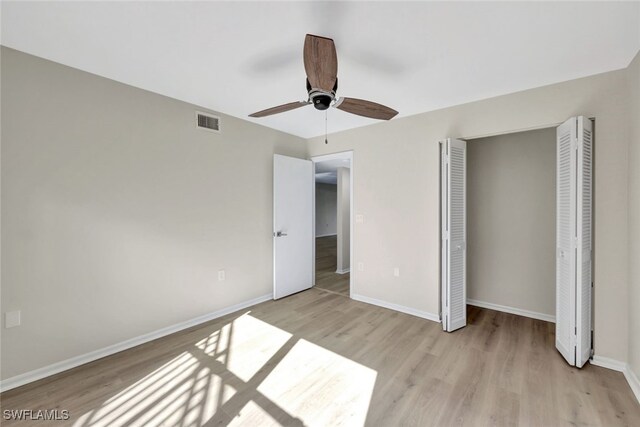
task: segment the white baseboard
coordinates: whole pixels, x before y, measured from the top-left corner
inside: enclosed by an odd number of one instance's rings
[[[623,373],[638,402],[640,403],[640,380],[628,363],[605,357],[594,355],[591,360],[590,363],[594,365],[618,371]]]
[[[74,357],[40,368],[0,381],[0,393],[53,375],[128,349],[171,334],[206,322],[274,298],[272,294],[268,294],[228,307],[173,325],[136,337],[81,355]]]
[[[591,364],[609,369],[616,370],[614,371],[624,372],[625,368],[627,364],[623,362],[613,359],[596,355],[594,355],[590,361]]]
[[[317,235],[314,237],[318,238],[334,236],[338,236],[337,235],[336,233],[331,233],[327,234]]]
[[[553,323],[555,323],[555,316],[547,314],[506,306],[485,302],[472,299],[467,299],[467,304],[479,307],[508,313],[541,320]]]
[[[345,274],[350,272],[350,268],[346,268],[348,269],[338,270],[336,270],[336,273],[339,274]]]
[[[380,300],[356,294],[352,294],[351,297],[354,300],[366,303],[401,312],[407,314],[426,319],[432,321],[440,323],[440,319],[439,315],[419,310]]]
[[[635,396],[640,404],[640,381],[638,377],[632,369],[630,365],[626,364],[625,370],[623,371],[624,375],[632,390]]]

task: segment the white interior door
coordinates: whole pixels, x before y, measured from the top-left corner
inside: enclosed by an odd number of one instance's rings
[[[589,359],[591,352],[591,264],[592,172],[592,126],[590,120],[583,117],[573,117],[557,128],[557,144],[556,235],[557,245],[556,278],[556,347],[570,365],[581,367]]]
[[[587,118],[581,116],[577,118],[578,139],[577,154],[577,225],[576,274],[576,321],[577,325],[576,348],[576,366],[582,367],[591,356],[591,350],[592,346],[591,339],[592,324],[591,320],[592,306],[592,138],[592,122]]]
[[[278,299],[309,288],[313,285],[313,190],[314,181],[313,166],[311,161],[279,155],[274,155],[274,228],[273,232],[274,246],[274,299]]]
[[[441,217],[442,241],[442,276],[441,280],[442,288],[442,322],[444,330],[450,332],[460,328],[466,325],[466,142],[461,140],[447,139],[442,145],[441,171],[442,175],[441,204],[442,213]]]
[[[556,347],[570,365],[575,365],[575,246],[576,178],[576,171],[575,150],[577,138],[577,129],[574,117],[557,128],[557,138],[556,215],[556,238],[557,242],[556,267]]]

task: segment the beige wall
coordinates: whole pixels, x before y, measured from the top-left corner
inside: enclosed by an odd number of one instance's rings
[[[428,313],[439,312],[439,140],[448,136],[468,138],[547,126],[580,114],[596,118],[595,159],[595,354],[631,363],[640,372],[639,318],[631,308],[640,305],[637,261],[638,257],[638,198],[638,58],[633,69],[612,72],[333,134],[327,146],[321,137],[307,141],[221,114],[223,132],[219,134],[197,131],[193,121],[196,107],[7,49],[2,47],[2,299],[1,312],[22,309],[23,325],[2,331],[2,375],[3,379],[269,293],[272,285],[272,153],[301,157],[354,149],[354,213],[364,215],[364,221],[354,225],[354,261],[363,263],[364,271],[353,271],[354,293]],[[217,269],[227,270],[227,281],[217,282]],[[629,111],[629,81],[633,89],[634,110]],[[400,277],[393,277],[393,267],[400,267]]]
[[[222,114],[222,134],[196,130],[194,119],[196,107],[2,47],[2,219],[2,311],[22,310],[22,326],[2,331],[1,375],[4,379],[270,293],[272,289],[272,154],[306,157],[306,142],[301,139]],[[217,270],[226,269],[226,282],[217,282]]]
[[[339,167],[337,170],[337,184],[338,196],[337,211],[338,215],[337,224],[337,272],[344,273],[350,269],[350,168]]]
[[[627,96],[626,71],[621,70],[503,96],[333,134],[326,146],[322,137],[311,139],[308,146],[312,156],[353,149],[355,173],[353,196],[355,213],[364,215],[364,223],[355,224],[353,240],[354,250],[353,263],[363,262],[364,271],[352,271],[353,293],[430,313],[439,313],[439,141],[449,136],[468,138],[542,127],[561,122],[572,116],[583,115],[596,118],[595,154],[595,350],[598,355],[619,360],[627,360],[628,314],[628,217],[628,164],[626,156],[629,138],[627,115]],[[392,277],[395,266],[400,268],[400,277]]]
[[[315,227],[316,231],[316,236],[336,235],[337,231],[337,186],[332,184],[316,183],[315,191],[316,203],[315,207],[316,211],[316,223]]]
[[[555,214],[556,132],[554,127],[538,130],[471,140],[467,143],[467,267],[467,297],[474,300],[555,316]]]
[[[629,258],[629,284],[630,288],[629,303],[629,362],[633,371],[640,377],[640,52],[635,58],[628,70],[630,109],[629,121],[631,128],[631,142],[629,148]]]

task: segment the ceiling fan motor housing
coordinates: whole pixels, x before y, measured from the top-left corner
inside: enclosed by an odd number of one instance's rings
[[[308,78],[306,82],[310,101],[312,102],[314,107],[318,110],[322,111],[328,109],[335,98],[335,93],[337,89],[337,78],[332,92],[325,92],[325,91],[313,88],[311,87]]]
[[[318,110],[325,110],[329,108],[333,99],[331,96],[324,94],[318,94],[312,98],[313,106]]]

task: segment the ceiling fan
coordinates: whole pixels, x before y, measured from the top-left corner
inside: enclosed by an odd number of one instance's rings
[[[293,102],[259,111],[248,116],[258,118],[289,111],[312,104],[318,110],[326,110],[331,106],[350,113],[370,118],[382,120],[389,120],[399,113],[388,107],[374,102],[353,98],[342,97],[336,98],[336,92],[338,88],[337,75],[337,56],[334,41],[328,38],[307,34],[305,38],[303,57],[307,78],[306,82],[308,97],[306,101]]]

